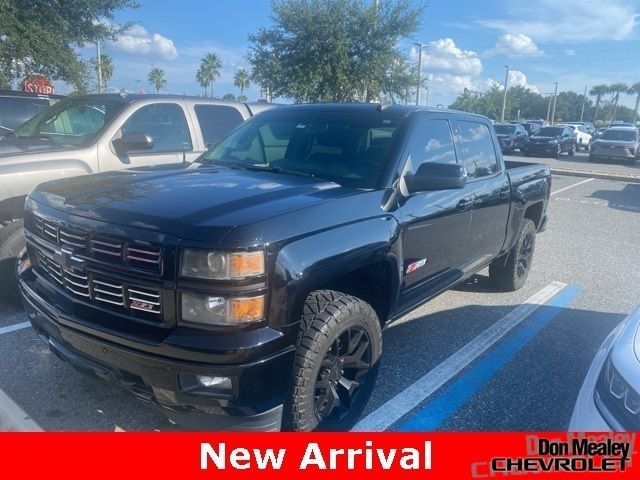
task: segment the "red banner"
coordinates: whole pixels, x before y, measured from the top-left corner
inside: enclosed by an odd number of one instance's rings
[[[330,434],[164,433],[0,433],[0,454],[3,478],[56,478],[63,475],[66,479],[169,478],[173,480],[198,478],[279,479],[360,478],[393,480],[410,479],[507,478],[511,476],[534,475],[544,478],[638,478],[640,459],[635,449],[636,434],[498,433],[336,433]]]

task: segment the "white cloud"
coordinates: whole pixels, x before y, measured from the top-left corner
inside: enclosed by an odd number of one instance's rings
[[[515,34],[506,33],[499,37],[495,47],[491,52],[494,53],[503,54],[511,56],[540,56],[544,54],[544,52],[540,50],[531,37],[521,33]]]
[[[172,40],[157,33],[152,34],[140,25],[134,25],[128,30],[119,35],[113,44],[113,48],[119,51],[138,56],[146,56],[163,60],[172,60],[178,57],[178,52]]]
[[[423,50],[423,66],[430,72],[442,72],[454,75],[479,75],[482,70],[482,63],[476,52],[469,50],[463,50],[459,48],[451,38],[443,38],[429,43],[426,49]]]
[[[640,17],[640,9],[637,2],[633,0],[539,0],[535,2],[518,2],[504,1],[507,18],[478,21],[480,25],[507,33],[517,31],[539,42],[575,43],[605,40],[622,40],[630,37],[636,28]]]
[[[524,87],[538,94],[538,88],[534,85],[528,83],[527,76],[523,72],[516,70],[509,70],[508,87],[513,87],[517,86]]]

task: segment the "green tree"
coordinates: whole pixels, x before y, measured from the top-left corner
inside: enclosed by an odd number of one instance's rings
[[[131,24],[117,25],[112,22],[115,11],[125,8],[137,8],[137,0],[87,0],[61,1],[39,0],[0,0],[0,34],[2,38],[0,45],[0,77],[15,81],[31,74],[41,74],[52,80],[62,80],[79,90],[83,89],[87,79],[88,64],[79,57],[78,48],[102,40],[113,39],[120,32],[128,28]]]
[[[637,82],[630,86],[629,90],[628,90],[630,94],[634,94],[636,95],[636,99],[634,113],[634,125],[637,123],[640,109],[640,82]]]
[[[629,86],[625,83],[620,82],[612,84],[608,88],[608,93],[613,93],[613,98],[612,102],[614,106],[613,111],[613,118],[615,121],[618,108],[621,93],[625,93],[629,90]]]
[[[597,119],[598,112],[601,106],[602,98],[605,94],[609,93],[609,87],[604,84],[600,84],[592,87],[589,92],[589,95],[596,97],[596,100],[594,110],[593,121],[595,122]]]
[[[113,77],[114,67],[112,59],[109,55],[105,54],[100,54],[100,64],[102,83],[97,89],[99,91],[103,91],[106,89],[108,81]],[[98,66],[96,58],[92,58],[90,61],[92,68],[96,73],[96,84],[97,86],[98,72]]]
[[[200,80],[198,80],[201,86],[205,87],[205,97],[207,94],[207,86],[211,86],[211,96],[213,96],[213,92],[215,80],[220,77],[220,71],[222,67],[222,63],[219,57],[214,53],[207,53],[201,61],[201,64],[196,77],[200,76]]]
[[[234,94],[229,92],[223,95],[222,99],[227,100],[236,100],[236,98]]]
[[[240,89],[240,94],[238,100],[242,101],[246,101],[246,97],[244,95],[244,90],[250,86],[250,77],[249,72],[245,69],[239,69],[234,76],[234,86]]]
[[[271,0],[272,25],[250,35],[248,59],[252,67],[252,78],[269,96],[283,96],[299,102],[396,100],[406,98],[408,90],[415,85],[416,70],[400,48],[400,41],[412,37],[419,29],[424,8],[423,4],[416,5],[409,0]]]
[[[154,88],[156,94],[161,92],[161,90],[165,89],[166,85],[165,72],[161,68],[155,67],[150,70],[148,77],[148,81],[150,85]]]

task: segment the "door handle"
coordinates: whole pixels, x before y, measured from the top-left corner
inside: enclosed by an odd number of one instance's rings
[[[471,205],[471,201],[468,199],[460,199],[455,208],[458,211],[464,212],[464,211],[468,210]]]

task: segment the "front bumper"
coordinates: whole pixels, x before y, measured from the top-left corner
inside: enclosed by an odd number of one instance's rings
[[[627,149],[618,148],[614,149],[604,148],[592,148],[590,154],[590,158],[605,161],[605,160],[616,161],[623,161],[628,162],[633,161],[637,158],[633,153]]]
[[[26,311],[33,326],[52,352],[78,370],[103,380],[159,408],[176,423],[195,429],[247,431],[278,431],[281,427],[283,404],[288,392],[295,352],[292,346],[252,362],[237,364],[203,363],[202,346],[192,347],[192,359],[189,359],[189,346],[181,348],[179,358],[151,354],[140,339],[133,341],[129,338],[121,343],[100,336],[100,331],[91,332],[88,328],[74,328],[79,322],[67,313],[54,306],[56,302],[46,300],[48,292],[38,285],[32,272],[26,271],[20,277],[19,282]],[[193,394],[183,380],[196,375],[228,377],[232,379],[232,390],[223,393],[199,391]]]
[[[544,143],[529,143],[525,148],[526,152],[531,154],[548,155],[555,155],[558,150],[558,144]]]

